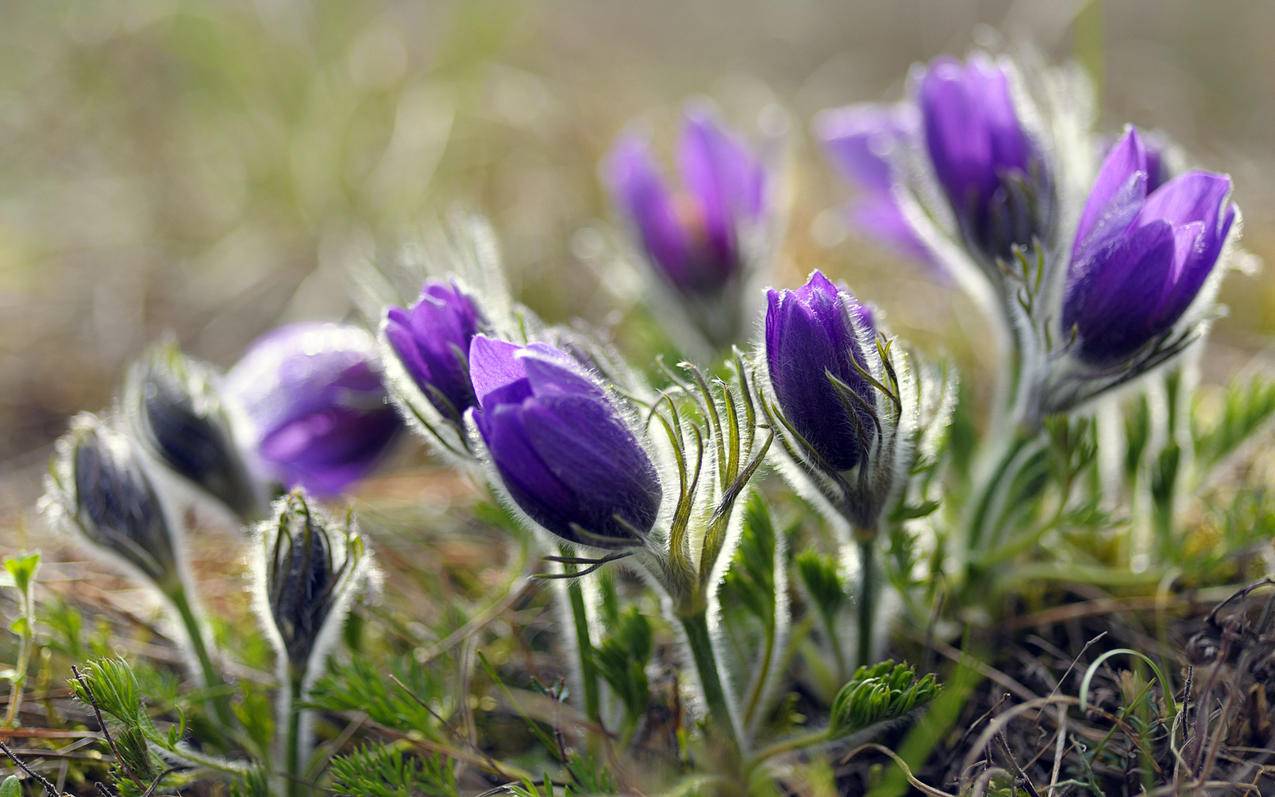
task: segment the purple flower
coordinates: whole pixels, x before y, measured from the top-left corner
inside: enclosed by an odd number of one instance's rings
[[[600,384],[584,374],[569,356],[546,344],[518,345],[477,335],[470,347],[471,376],[479,404],[472,417],[503,485],[514,502],[538,524],[565,540],[603,548],[633,545],[654,526],[662,495],[660,480],[650,458]]]
[[[386,315],[385,334],[390,346],[415,384],[443,418],[458,428],[463,427],[463,413],[476,402],[468,371],[468,351],[471,340],[478,331],[482,318],[474,301],[458,285],[433,281],[425,283],[419,300],[409,308],[390,307]]]
[[[1238,211],[1229,200],[1231,182],[1228,176],[1193,170],[1173,178],[1151,191],[1148,170],[1154,166],[1136,130],[1131,127],[1104,160],[1078,224],[1066,286],[1062,316],[1063,330],[1075,333],[1079,358],[1096,366],[1110,365],[1130,357],[1172,329],[1196,297],[1215,266]]]
[[[377,362],[375,341],[367,332],[356,327],[321,323],[302,323],[281,327],[257,340],[227,376],[227,393],[238,401],[251,424],[255,450],[261,466],[269,476],[289,486],[301,486],[319,496],[335,495],[371,470],[401,429],[397,413],[387,402]]]
[[[867,368],[861,339],[874,334],[872,313],[846,291],[838,288],[816,269],[804,286],[796,290],[768,290],[768,307],[765,320],[765,358],[775,400],[785,420],[802,439],[801,443],[835,471],[845,471],[866,459],[871,448],[873,431],[876,427],[874,389],[858,370]]]
[[[607,161],[606,172],[616,204],[635,230],[648,259],[676,289],[691,296],[714,295],[739,274],[744,266],[740,235],[745,226],[761,221],[766,209],[767,175],[759,160],[706,112],[688,111],[679,149],[679,162],[682,184],[677,190],[671,189],[658,169],[646,139],[632,135],[622,138]]]
[[[1027,245],[1044,234],[1053,194],[1036,146],[1023,126],[1015,106],[1006,72],[986,56],[974,55],[963,63],[950,58],[939,58],[926,68],[920,80],[918,96],[925,145],[935,173],[968,242],[987,257],[1008,258],[1014,245]]]
[[[817,133],[830,157],[846,179],[857,188],[858,194],[850,210],[852,221],[857,229],[905,255],[928,263],[931,259],[929,251],[905,217],[894,194],[898,176],[894,161],[900,149],[909,145],[918,133],[918,118],[911,105],[858,105],[826,112],[816,121]]]

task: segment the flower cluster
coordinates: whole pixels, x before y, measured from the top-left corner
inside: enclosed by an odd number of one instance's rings
[[[1030,81],[1007,60],[976,53],[963,62],[943,57],[915,71],[909,100],[894,106],[859,105],[823,112],[816,127],[834,161],[859,189],[852,218],[866,233],[945,270],[990,307],[1013,352],[1005,371],[1019,374],[1008,412],[1024,427],[1035,427],[1047,415],[1066,411],[1171,359],[1199,334],[1206,312],[1208,278],[1222,258],[1239,214],[1230,200],[1230,178],[1204,171],[1177,171],[1171,149],[1159,136],[1151,146],[1131,127],[1095,171],[1089,153],[1103,148],[1101,139],[1086,132],[1088,102],[1082,89],[1048,74]]]
[[[810,743],[843,739],[907,713],[937,693],[937,683],[904,665],[877,664],[884,595],[906,596],[917,563],[909,522],[935,513],[939,501],[928,490],[955,400],[956,379],[890,333],[884,314],[817,269],[799,287],[762,289],[757,277],[771,273],[778,176],[769,161],[700,106],[687,111],[675,186],[661,174],[646,138],[626,134],[607,160],[604,178],[647,269],[671,350],[711,353],[712,360],[639,371],[588,330],[546,324],[508,298],[491,232],[477,219],[462,218],[425,257],[429,267],[400,266],[397,285],[370,301],[374,332],[353,324],[308,323],[285,325],[260,338],[227,373],[161,345],[133,366],[115,413],[78,416],[57,448],[44,502],[50,518],[157,590],[184,624],[210,693],[222,686],[192,599],[184,565],[185,497],[193,491],[251,528],[257,609],[278,657],[282,787],[293,792],[310,744],[306,700],[353,598],[372,580],[371,555],[352,515],[334,516],[315,501],[340,495],[380,464],[406,427],[446,459],[488,487],[538,541],[566,600],[588,722],[605,729],[598,678],[633,679],[615,688],[630,712],[641,711],[649,693],[643,663],[627,661],[617,643],[597,644],[597,607],[580,583],[604,565],[628,567],[652,587],[680,641],[692,704],[705,716],[711,757],[733,778],[769,755],[754,748],[790,620],[785,569],[793,564],[823,623],[819,632],[844,686],[831,703],[831,725]],[[977,52],[963,61],[944,57],[916,70],[906,102],[826,110],[814,125],[840,171],[859,188],[850,213],[867,234],[939,271],[983,301],[1008,346],[1000,369],[1005,403],[988,426],[1009,443],[958,491],[970,573],[1023,550],[1011,545],[981,560],[1017,496],[1042,480],[1028,468],[1049,430],[1058,456],[1036,469],[1067,468],[1077,450],[1066,413],[1173,360],[1204,332],[1214,284],[1240,224],[1228,176],[1184,168],[1170,144],[1129,127],[1114,143],[1082,129],[1083,101],[1068,103],[1057,82],[1029,80],[1007,60]],[[834,529],[836,557],[810,548],[791,558],[756,483],[771,463]],[[737,690],[722,621],[732,589],[761,622],[765,664]],[[649,656],[650,628],[636,611],[623,622],[613,593],[609,618]],[[856,660],[847,657],[837,617],[854,582]],[[886,552],[892,581],[880,578]]]

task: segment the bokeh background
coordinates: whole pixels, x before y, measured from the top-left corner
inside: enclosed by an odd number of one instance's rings
[[[846,195],[809,136],[809,120],[822,107],[899,96],[910,63],[984,42],[1035,47],[1052,60],[1077,59],[1099,82],[1102,126],[1114,131],[1125,121],[1169,131],[1206,167],[1231,172],[1245,217],[1245,247],[1275,261],[1275,47],[1275,4],[1263,0],[1076,2],[891,1],[826,3],[743,0],[356,2],[345,0],[137,0],[103,3],[44,0],[0,5],[0,509],[23,511],[35,497],[50,444],[76,410],[108,405],[124,365],[160,334],[172,333],[191,354],[228,366],[258,333],[285,320],[349,317],[353,304],[347,274],[379,245],[411,234],[456,202],[492,216],[519,296],[553,321],[576,313],[604,323],[615,311],[605,268],[587,265],[610,218],[597,167],[617,132],[637,117],[668,138],[683,99],[707,94],[742,120],[777,105],[791,118],[792,214],[783,272],[791,282],[818,264],[888,311],[893,326],[932,350],[948,350],[974,369],[989,356],[985,324],[946,285],[841,230],[839,204]],[[1217,327],[1202,362],[1208,380],[1274,366],[1275,283],[1266,272],[1230,275],[1222,295],[1231,312]]]

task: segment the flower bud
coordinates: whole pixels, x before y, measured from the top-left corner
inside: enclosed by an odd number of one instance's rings
[[[963,63],[950,58],[939,58],[924,69],[919,81],[918,95],[923,139],[934,173],[967,242],[986,258],[1009,260],[1015,246],[1029,247],[1035,238],[1047,238],[1052,222],[1053,193],[1049,175],[1037,146],[1023,124],[1004,68],[983,54],[976,54]]]
[[[655,523],[662,497],[661,483],[650,457],[602,385],[582,370],[572,358],[547,344],[517,345],[479,335],[472,340],[469,357],[473,386],[479,403],[471,414],[498,480],[513,503],[544,529],[568,541],[601,548],[619,548],[638,544]]]
[[[125,436],[111,429],[94,415],[84,413],[73,419],[70,431],[57,442],[41,507],[51,522],[76,534],[94,549],[125,564],[165,591],[179,585],[180,574],[173,532],[160,499],[133,443]]]
[[[174,344],[156,347],[130,370],[125,392],[126,411],[133,437],[168,469],[219,501],[241,518],[257,519],[264,508],[260,488],[251,475],[236,442],[231,421],[221,398],[218,374],[209,365],[186,358]]]
[[[848,292],[840,290],[816,269],[802,289],[768,291],[768,307],[765,320],[765,355],[767,371],[778,408],[812,453],[835,471],[849,470],[865,459],[874,443],[874,432],[877,426],[875,390],[863,376],[866,371],[865,343],[874,339],[870,313]]]
[[[476,402],[469,374],[468,353],[471,340],[484,324],[484,319],[474,299],[453,280],[450,284],[432,280],[425,283],[418,301],[409,308],[390,307],[386,312],[382,333],[388,349],[387,359],[392,356],[397,367],[391,368],[391,373],[401,372],[407,379],[394,379],[390,389],[411,416],[429,424],[435,436],[446,434],[459,442],[464,442],[464,413]],[[445,423],[450,431],[438,428]]]
[[[1159,158],[1150,158],[1137,131],[1131,127],[1105,159],[1079,221],[1066,283],[1062,314],[1063,334],[1074,335],[1076,356],[1090,365],[1103,368],[1132,358],[1170,332],[1195,300],[1215,266],[1239,211],[1229,199],[1232,181],[1225,175],[1193,171],[1174,177],[1151,191],[1151,170],[1159,171]]]
[[[302,486],[318,496],[336,495],[372,470],[402,429],[398,415],[386,400],[373,337],[358,327],[326,323],[302,323],[282,327],[257,340],[226,378],[226,393],[238,401],[250,424],[259,468],[269,477],[289,486]]]
[[[260,525],[259,586],[265,618],[277,634],[276,644],[294,672],[303,672],[340,623],[352,596],[361,586],[367,571],[369,555],[351,517],[339,522],[311,504],[305,494],[298,489],[279,499],[274,506],[274,517]]]

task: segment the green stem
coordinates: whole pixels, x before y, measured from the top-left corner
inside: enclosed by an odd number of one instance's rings
[[[830,741],[828,728],[821,728],[778,741],[752,755],[750,766],[751,770],[765,760],[794,751],[821,744]]]
[[[189,600],[184,586],[168,590],[167,595],[176,611],[188,637],[192,651],[195,655],[205,687],[209,692],[209,706],[223,728],[232,728],[234,722],[225,683],[214,664],[208,650],[203,628]]]
[[[737,762],[741,759],[744,748],[742,732],[727,696],[720,675],[720,668],[708,625],[706,608],[677,617],[684,630],[709,716],[711,731],[714,741],[727,744],[727,754],[731,762]]]
[[[591,638],[583,586],[579,578],[567,579],[566,592],[574,626],[578,669],[583,691],[585,714],[591,720],[601,726],[600,695],[598,673],[593,654],[594,650]],[[568,574],[576,572],[575,564],[562,564],[563,572]],[[573,555],[569,549],[563,548],[562,552],[563,556]]]
[[[301,764],[302,751],[301,724],[303,712],[301,705],[303,694],[303,675],[289,668],[287,716],[287,732],[285,744],[285,786],[287,797],[297,797],[302,793]]]
[[[1015,466],[1021,467],[1023,459],[1020,455],[1038,436],[1035,432],[1017,431],[1005,446],[993,470],[983,479],[974,492],[973,508],[967,528],[967,550],[971,556],[981,549],[986,528],[992,520],[989,516],[1003,488],[1011,482],[1015,474]]]
[[[766,625],[762,665],[749,696],[745,711],[743,722],[745,727],[751,729],[755,720],[767,682],[769,678],[775,652],[776,642],[776,630],[773,622]]]
[[[857,607],[857,664],[862,667],[871,663],[873,637],[874,633],[877,584],[877,574],[875,533],[860,535],[856,540],[860,557],[860,577]],[[843,671],[841,675],[844,679],[848,674]]]
[[[24,690],[25,682],[28,672],[34,633],[34,616],[32,596],[29,592],[22,596],[22,615],[25,622],[19,638],[19,652],[13,673],[8,706],[3,727],[12,728],[17,727]]]

